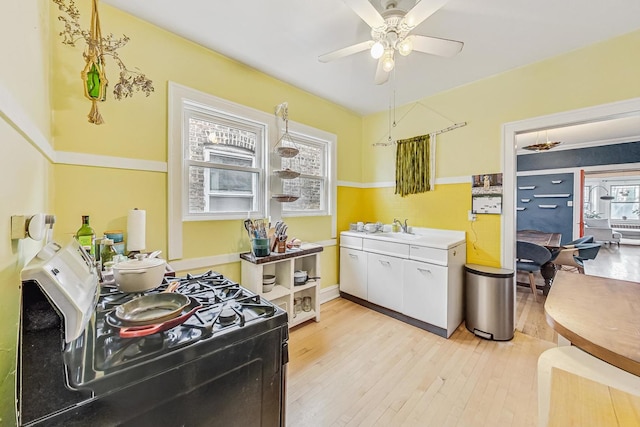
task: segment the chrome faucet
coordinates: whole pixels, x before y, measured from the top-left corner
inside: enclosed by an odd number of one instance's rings
[[[407,219],[404,220],[404,224],[399,220],[394,218],[393,224],[398,223],[403,233],[408,233],[408,228]]]

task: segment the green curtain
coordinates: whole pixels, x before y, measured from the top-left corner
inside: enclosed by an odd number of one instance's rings
[[[397,141],[396,160],[396,185],[395,194],[399,194],[403,197],[412,194],[416,194],[426,192],[430,190],[430,135],[423,135],[407,139]]]

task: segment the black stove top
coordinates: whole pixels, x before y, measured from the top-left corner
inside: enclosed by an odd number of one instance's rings
[[[103,287],[93,316],[84,333],[77,339],[69,344],[65,350],[64,355],[68,378],[68,386],[75,390],[87,389],[97,393],[110,390],[117,386],[121,377],[124,385],[132,380],[131,374],[144,376],[169,368],[188,357],[190,347],[226,345],[231,342],[259,333],[261,329],[269,328],[286,321],[286,314],[283,310],[216,272],[209,271],[203,274],[174,278],[166,278],[162,285],[144,294],[162,292],[174,281],[180,282],[175,292],[189,296],[199,308],[184,322],[167,330],[140,337],[123,338],[118,324],[112,321],[115,307],[143,294],[129,294],[120,292],[114,287]]]
[[[188,316],[165,330],[131,338],[123,338],[122,321],[112,320],[116,307],[143,294],[123,294],[114,287],[102,286],[97,304],[88,324],[79,337],[68,344],[64,339],[63,319],[35,282],[22,282],[23,301],[21,329],[19,391],[19,424],[31,427],[111,426],[116,425],[131,426],[184,425],[203,427],[214,425],[239,425],[284,426],[286,364],[288,360],[288,329],[286,312],[218,273],[210,272],[173,279],[148,293],[162,292],[176,280],[180,283],[175,291],[189,296]]]

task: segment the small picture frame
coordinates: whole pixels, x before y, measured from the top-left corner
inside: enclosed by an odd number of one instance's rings
[[[496,174],[484,174],[472,176],[472,212],[476,214],[502,214],[503,173]]]

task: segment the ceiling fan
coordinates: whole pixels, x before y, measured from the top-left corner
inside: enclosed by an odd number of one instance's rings
[[[411,10],[407,11],[397,8],[398,0],[380,0],[384,10],[381,15],[368,0],[343,0],[347,5],[364,21],[371,27],[371,40],[363,42],[334,51],[320,56],[319,61],[328,62],[363,51],[369,50],[373,58],[378,59],[378,63],[375,78],[375,84],[383,84],[388,80],[390,71],[395,67],[395,51],[405,56],[415,50],[424,53],[447,57],[451,57],[460,52],[463,46],[463,42],[426,36],[410,34],[413,29],[443,6],[449,0],[419,0]]]

